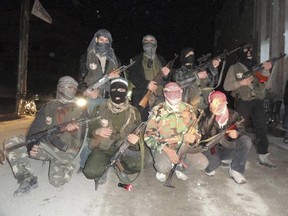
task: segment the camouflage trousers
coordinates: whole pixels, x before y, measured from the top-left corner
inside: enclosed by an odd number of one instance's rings
[[[45,161],[49,161],[50,165],[49,167],[49,171],[48,175],[50,184],[56,187],[60,187],[70,180],[75,167],[74,161],[73,161],[75,153],[71,151],[72,152],[66,151],[68,152],[61,151],[49,143],[41,143],[42,145],[47,144],[63,161],[61,162],[45,151],[41,147],[36,157],[32,157],[28,155],[26,146],[21,147],[10,151],[6,153],[7,160],[8,160],[15,178],[17,179],[18,183],[28,180],[28,181],[32,178],[36,176],[34,172],[31,167],[31,159],[35,159]],[[8,139],[7,144],[13,142],[13,144],[24,142],[23,136],[16,136]],[[64,160],[65,164],[62,163]]]

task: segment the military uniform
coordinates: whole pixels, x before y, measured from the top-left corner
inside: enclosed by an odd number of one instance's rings
[[[168,157],[164,154],[162,152],[163,147],[166,145],[172,149],[177,150],[181,145],[184,141],[184,136],[187,132],[193,121],[195,117],[192,106],[184,102],[180,102],[179,107],[179,111],[174,111],[164,102],[156,106],[152,110],[152,119],[148,122],[144,136],[144,140],[148,146],[153,152],[154,160],[155,167],[158,172],[163,173],[167,173],[171,168],[171,162]]]
[[[71,132],[66,132],[60,133],[53,137],[49,137],[39,141],[40,145],[46,145],[51,149],[62,159],[61,162],[41,148],[37,155],[34,159],[46,161],[50,161],[49,174],[49,181],[53,186],[57,187],[61,186],[70,180],[74,169],[74,164],[73,159],[77,154],[82,145],[83,138],[84,134],[84,130],[78,130]],[[42,107],[37,115],[30,128],[26,138],[28,140],[34,134],[51,128],[59,125],[59,124],[67,122],[86,116],[86,112],[81,109],[70,104],[62,104],[57,100],[52,100]],[[14,175],[18,182],[19,183],[31,180],[37,178],[31,167],[29,157],[26,146],[24,146],[8,152],[7,153],[7,158],[11,166]],[[19,136],[17,137],[13,137],[9,139],[7,144],[12,142],[13,144],[20,143],[25,141],[24,136]],[[55,143],[63,145],[63,149],[61,150],[55,147]]]
[[[111,99],[108,99],[108,101],[100,106],[96,107],[91,116],[102,116],[99,120],[94,122],[89,125],[89,130],[88,135],[90,143],[89,142],[90,149],[93,143],[94,147],[86,162],[83,172],[87,178],[92,179],[96,179],[100,178],[103,174],[105,168],[109,163],[111,157],[118,147],[137,126],[141,123],[141,119],[139,111],[134,107],[129,104],[128,100],[126,100],[126,108],[121,111],[116,113],[111,111],[108,106],[108,103],[111,103]],[[140,157],[133,157],[125,155],[121,160],[122,164],[126,171],[130,173],[140,172],[141,164]],[[106,138],[96,135],[95,134],[95,130],[104,127],[110,127],[113,131],[110,138]],[[139,151],[139,145],[130,145],[129,149],[133,151]]]

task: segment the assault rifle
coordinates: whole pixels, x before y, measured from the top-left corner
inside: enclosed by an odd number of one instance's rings
[[[209,59],[211,55],[211,53],[209,53],[206,55],[202,56],[202,57],[197,59],[197,60],[199,64],[196,68],[195,70],[196,70],[200,71],[209,69],[209,70],[212,74],[212,76],[216,76],[218,74],[214,69],[213,71],[213,67],[212,63],[213,59],[217,59],[221,60],[225,59],[230,55],[240,49],[242,47],[239,47],[229,52],[225,49],[221,54],[217,56],[212,59]],[[210,60],[207,60],[208,59]]]
[[[148,90],[147,92],[141,100],[140,99],[139,105],[144,108],[147,107],[147,106],[149,102],[150,95],[152,94],[152,91]],[[170,70],[172,68],[176,60],[179,56],[178,54],[174,53],[175,58],[171,60],[166,64],[166,68],[167,66]],[[153,81],[156,81],[154,82],[159,83],[163,77],[163,75],[162,71],[159,71],[157,75],[154,77]]]
[[[260,71],[264,70],[264,65],[263,67],[264,61],[263,63],[261,63],[252,67],[253,68],[249,70],[244,73],[243,74],[242,78],[240,79],[245,79],[253,75],[254,76],[260,80],[264,81],[264,82],[268,80],[268,77],[265,76],[260,73]],[[280,56],[278,57],[274,57],[264,62],[270,62],[273,66],[274,63],[282,58],[284,58],[286,56],[285,52],[284,54],[280,54]]]
[[[216,144],[221,143],[224,147],[229,148],[234,147],[226,143],[229,141],[225,142],[220,142],[223,141],[227,135],[227,131],[231,130],[235,130],[245,119],[244,118],[240,118],[242,119],[238,121],[229,126],[228,128],[220,132],[214,136],[206,140],[202,140],[200,143],[207,141],[209,142],[204,145],[202,152],[205,151],[206,151],[214,147]]]
[[[97,183],[95,180],[95,190],[97,190],[98,186],[98,182],[106,175],[110,167],[115,167],[117,164],[125,154],[125,152],[131,144],[128,140],[128,138],[126,138],[120,145],[114,153],[110,159],[110,163],[106,166],[100,179]],[[150,116],[147,120],[147,121],[140,123],[131,133],[138,135],[144,130],[149,120],[151,119],[152,115],[150,115]]]
[[[198,65],[199,66],[197,66],[191,70],[188,70],[185,74],[181,74],[177,79],[176,81],[180,83],[183,86],[188,86],[191,82],[195,80],[195,73],[197,73],[201,71],[205,71],[205,70],[210,73],[207,74],[210,80],[214,82],[217,77],[218,73],[217,69],[214,68],[212,64],[213,59],[218,59],[222,60],[225,59],[231,54],[235,52],[241,48],[239,47],[235,49],[229,52],[228,52],[225,50],[224,49],[223,53],[216,57],[212,59],[209,57],[211,57],[211,53],[204,55],[200,58],[197,59]]]
[[[50,129],[39,132],[32,135],[24,142],[19,143],[15,144],[9,144],[5,145],[5,141],[2,145],[4,147],[0,148],[0,152],[1,158],[0,163],[4,164],[3,163],[5,160],[5,152],[9,151],[25,146],[27,147],[27,151],[29,152],[35,144],[39,145],[42,140],[46,139],[50,140],[50,138],[55,137],[56,134],[64,132],[67,130],[66,127],[68,124],[73,123],[80,125],[86,124],[90,122],[94,121],[100,118],[102,116],[96,116],[98,117],[88,118],[82,118],[64,123],[58,125],[53,127]],[[55,147],[63,151],[67,150],[68,146],[64,145],[59,142],[51,142]],[[41,145],[44,149],[46,151],[56,158],[56,159],[62,160],[55,155],[57,154],[54,154],[50,151],[54,151],[52,149],[43,143]]]
[[[103,85],[108,81],[114,77],[112,77],[109,75],[115,76],[113,75],[118,75],[123,72],[129,68],[136,63],[134,62],[136,61],[132,61],[131,59],[130,64],[126,65],[122,65],[122,66],[112,71],[108,74],[104,75],[104,77],[99,80],[95,82],[94,82],[88,86],[88,88],[89,90],[94,91]]]
[[[164,185],[164,186],[172,188],[176,188],[171,184],[172,178],[175,172],[177,167],[181,161],[184,157],[187,151],[188,146],[189,148],[189,143],[186,143],[183,141],[177,151],[177,154],[179,158],[179,162],[178,164],[174,164],[171,170]],[[195,134],[196,130],[196,128],[198,124],[204,113],[203,109],[200,113],[199,117],[195,120],[192,123],[187,133],[188,134]]]

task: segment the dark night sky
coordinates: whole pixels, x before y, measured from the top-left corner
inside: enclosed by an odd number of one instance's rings
[[[101,28],[106,28],[112,33],[113,41],[113,47],[117,56],[121,59],[122,63],[127,63],[130,58],[142,51],[142,46],[141,41],[143,36],[149,33],[155,36],[158,41],[158,47],[157,52],[162,55],[168,60],[174,57],[173,53],[180,53],[181,49],[188,46],[193,47],[199,55],[205,54],[213,51],[214,21],[225,0],[115,0],[39,0],[53,19],[53,25],[48,24],[36,17],[32,15],[30,19],[29,42],[28,83],[28,87],[34,91],[43,88],[43,82],[39,81],[45,77],[44,74],[50,74],[47,78],[56,83],[59,76],[68,74],[76,77],[77,72],[79,65],[79,57],[87,48],[95,32]],[[17,78],[17,68],[18,50],[15,48],[13,53],[7,54],[7,50],[11,51],[11,47],[7,47],[7,43],[14,46],[19,46],[19,21],[17,27],[14,23],[12,27],[17,33],[6,31],[7,35],[0,43],[0,49],[1,59],[4,55],[5,62],[0,63],[1,85],[8,82],[3,82],[3,72],[7,73],[7,68],[14,75],[10,79],[15,80],[15,74]],[[19,0],[0,0],[0,14],[2,14],[14,12],[16,21],[19,17],[20,5]],[[8,29],[10,29],[10,24],[1,23]],[[35,0],[31,0],[31,9],[34,1]],[[13,62],[13,66],[7,64]]]

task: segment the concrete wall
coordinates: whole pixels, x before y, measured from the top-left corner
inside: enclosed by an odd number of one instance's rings
[[[216,35],[217,37],[214,44],[216,50],[227,49],[232,49],[245,42],[252,42],[254,45],[254,57],[258,62],[262,62],[273,57],[279,56],[282,53],[288,53],[288,0],[236,0],[232,1],[226,1],[223,8],[217,18],[216,23]],[[272,94],[282,96],[284,91],[286,82],[288,78],[288,63],[287,58],[280,60],[275,64],[272,72],[272,76],[268,83],[269,90]],[[226,63],[230,64],[238,58],[235,56]]]

